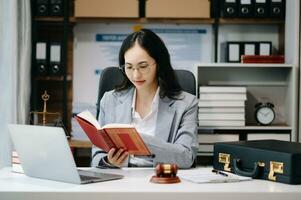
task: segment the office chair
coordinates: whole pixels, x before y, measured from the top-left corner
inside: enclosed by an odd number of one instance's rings
[[[100,103],[101,99],[103,96],[105,92],[109,91],[114,89],[116,85],[121,84],[124,75],[118,67],[106,67],[102,72],[100,78],[99,84],[98,97],[96,105],[96,119],[99,119]],[[187,70],[175,70],[175,73],[179,83],[183,90],[194,95],[196,95],[196,81],[193,73]],[[196,159],[192,165],[193,168],[196,167]]]
[[[100,103],[100,101],[104,94],[106,92],[114,89],[116,85],[120,84],[122,82],[123,78],[123,74],[118,67],[106,67],[102,72],[100,78],[99,84],[98,97],[96,105],[96,119],[100,118],[99,117]],[[179,83],[183,90],[194,95],[196,95],[196,81],[193,73],[187,70],[175,70],[176,75],[178,79]]]

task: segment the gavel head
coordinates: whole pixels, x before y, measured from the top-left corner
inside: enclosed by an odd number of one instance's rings
[[[175,164],[158,164],[155,169],[156,171],[156,176],[159,177],[176,177],[177,172],[178,170],[178,166]]]

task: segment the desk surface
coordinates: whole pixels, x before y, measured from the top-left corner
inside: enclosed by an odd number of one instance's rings
[[[177,199],[186,200],[208,199],[213,200],[217,199],[230,200],[252,199],[250,200],[260,199],[265,200],[269,199],[276,200],[283,200],[300,199],[301,195],[301,185],[290,185],[268,181],[256,180],[232,183],[196,184],[184,180],[180,183],[174,184],[158,184],[150,183],[149,180],[154,173],[154,169],[129,168],[121,169],[91,169],[97,171],[123,174],[125,178],[118,180],[82,185],[78,185],[39,179],[28,177],[22,174],[11,173],[10,168],[5,168],[0,170],[0,199],[70,199],[74,200],[79,199],[86,199],[90,200],[97,199],[104,199],[108,200],[112,199],[133,200],[139,199],[148,200],[158,200],[162,199],[167,200],[173,200]],[[210,173],[211,168],[199,168],[191,170],[206,170]]]

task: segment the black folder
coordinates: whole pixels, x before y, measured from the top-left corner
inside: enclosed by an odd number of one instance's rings
[[[257,42],[252,42],[246,41],[248,42],[243,42],[241,43],[242,47],[241,46],[242,50],[242,54],[240,55],[257,55],[258,51],[257,52],[258,47],[257,46]]]
[[[231,18],[236,17],[238,16],[237,12],[238,8],[237,3],[238,0],[222,0],[221,3],[220,11],[221,17],[227,18]]]
[[[47,41],[37,41],[34,48],[35,52],[35,58],[34,71],[35,75],[39,76],[42,75],[47,75],[48,73],[47,53]]]
[[[255,55],[263,55],[267,56],[272,54],[272,42],[268,41],[260,41],[262,42],[258,42],[257,47],[257,54]]]
[[[49,0],[35,0],[34,8],[35,12],[35,15],[38,16],[48,16],[49,14]]]
[[[270,7],[270,11],[269,13],[271,18],[277,18],[284,19],[285,17],[285,4],[286,4],[285,0],[270,0],[270,4],[269,9]]]
[[[242,53],[242,46],[241,42],[232,41],[230,42],[226,42],[226,62],[237,63],[239,63],[241,59],[240,58],[240,57]]]
[[[58,41],[52,42],[54,41],[50,42],[49,53],[49,74],[52,75],[62,75],[63,73],[62,58],[62,42]]]
[[[63,6],[63,0],[50,0],[49,9],[49,14],[52,16],[63,16],[64,7]]]
[[[253,0],[238,0],[238,16],[243,18],[247,18],[254,17],[254,7]]]
[[[254,13],[255,17],[262,18],[267,18],[269,15],[269,9],[268,11],[269,5],[269,0],[255,0],[254,5]]]
[[[262,55],[267,56],[272,54],[272,42],[268,41],[259,41],[261,42],[255,41],[229,41],[225,43],[226,49],[225,57],[224,61],[234,63],[240,63],[241,61],[241,56],[244,55]]]

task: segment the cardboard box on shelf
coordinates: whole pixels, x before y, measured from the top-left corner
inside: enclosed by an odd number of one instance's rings
[[[146,3],[146,17],[149,18],[210,18],[210,1],[208,0],[147,0]]]
[[[121,0],[123,1],[117,0],[75,0],[75,17],[93,17],[114,18],[138,18],[139,16],[139,1],[137,0]]]

